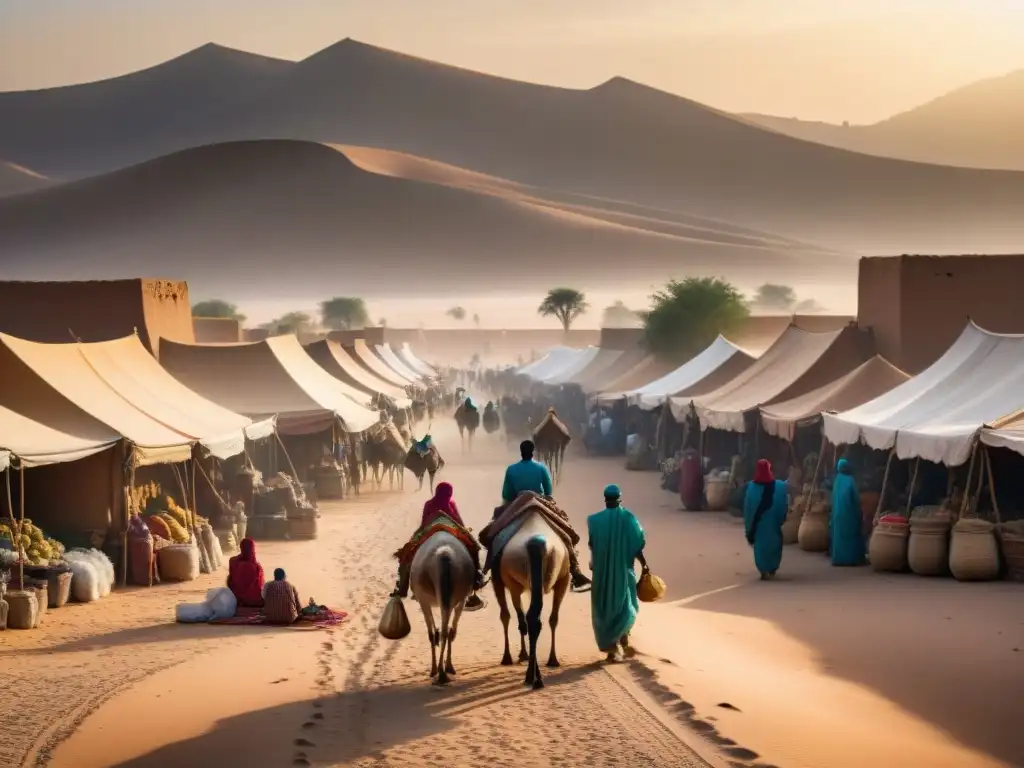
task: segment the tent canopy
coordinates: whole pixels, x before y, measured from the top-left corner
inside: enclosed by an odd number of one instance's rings
[[[416,356],[408,342],[404,342],[398,351],[402,360],[408,364],[412,369],[425,376],[430,377],[437,377],[438,373],[436,370]]]
[[[753,357],[723,337],[719,335],[714,342],[694,358],[658,379],[634,390],[618,393],[610,399],[626,399],[629,405],[639,407],[644,410],[651,410],[664,404],[669,397],[690,392],[728,364],[729,379],[737,375],[754,361]],[[704,391],[710,391],[725,383],[723,379],[704,387]]]
[[[595,346],[590,346],[581,350],[573,350],[574,354],[570,357],[560,360],[558,365],[551,369],[540,372],[535,371],[531,376],[539,382],[552,385],[564,382],[586,367],[599,354],[599,348]]]
[[[580,386],[586,390],[588,382],[599,377],[603,373],[625,354],[622,350],[599,348],[596,355],[581,369],[568,378],[557,382],[563,384],[574,384]]]
[[[1024,402],[1024,336],[989,333],[971,322],[945,354],[930,367],[896,388],[856,408],[836,414],[823,414],[825,437],[835,445],[862,442],[877,450],[895,449],[900,459],[920,458],[950,466],[962,465],[969,457],[975,437],[982,428],[1020,410]]]
[[[661,361],[655,355],[648,355],[630,370],[612,380],[605,382],[603,388],[610,396],[609,402],[625,398],[626,393],[642,387],[668,374],[674,367]],[[595,397],[599,400],[604,397],[606,393],[597,393]]]
[[[57,430],[21,415],[0,405],[0,444],[4,447],[0,452],[0,471],[7,470],[12,453],[27,467],[74,461],[84,458],[114,446],[122,438],[111,430],[107,440],[80,437]]]
[[[354,357],[365,367],[377,376],[405,391],[405,387],[411,382],[386,365],[381,358],[376,355],[363,339],[355,339],[353,345]]]
[[[793,440],[798,426],[819,422],[822,412],[833,412],[851,409],[885,393],[906,382],[911,377],[878,355],[872,358],[846,375],[823,386],[792,399],[761,408],[761,424],[767,433],[789,441]]]
[[[0,365],[5,382],[0,393],[0,402],[21,415],[73,436],[109,443],[111,430],[134,445],[135,460],[140,464],[168,463],[190,459],[195,438],[179,431],[142,411],[119,393],[98,374],[84,354],[79,343],[47,344],[27,341],[0,333],[0,345],[3,355]]]
[[[981,442],[988,446],[1008,449],[1024,456],[1024,411],[1020,411],[1009,416],[982,429],[980,436]]]
[[[403,362],[394,351],[389,344],[385,343],[380,345],[375,345],[375,350],[379,357],[393,370],[410,383],[418,384],[422,382],[422,375],[413,370]]]
[[[212,455],[224,459],[243,453],[247,434],[253,439],[272,434],[274,426],[271,418],[256,424],[249,418],[233,412],[193,392],[168,373],[145,348],[136,335],[115,340],[81,344],[80,349],[96,373],[112,388],[137,408],[157,420],[196,440]]]
[[[184,385],[228,409],[257,420],[276,417],[279,431],[289,434],[308,434],[329,429],[338,417],[348,432],[361,432],[379,421],[378,414],[347,397],[351,387],[345,387],[310,358],[294,336],[279,336],[253,343],[218,345],[193,345],[164,340],[161,345],[161,364]]]
[[[811,333],[791,325],[763,356],[730,381],[712,392],[691,399],[702,429],[713,428],[737,432],[746,431],[745,414],[758,408],[802,395],[835,380],[848,373],[871,357],[874,351],[870,336],[853,326],[825,333]],[[678,420],[685,415],[688,400],[674,397],[671,401],[674,414]]]
[[[411,401],[402,389],[380,378],[359,364],[339,343],[324,339],[306,345],[305,350],[318,365],[330,374],[341,381],[369,393],[379,393],[393,399],[399,408],[409,408]]]
[[[648,353],[639,347],[623,352],[609,365],[587,376],[584,380],[579,382],[584,391],[588,393],[599,392],[607,387],[609,383],[621,378],[626,374],[632,372],[649,357]]]
[[[515,372],[517,375],[532,376],[534,371],[543,365],[547,365],[550,360],[573,353],[577,350],[562,346],[552,348],[539,358],[516,369]]]

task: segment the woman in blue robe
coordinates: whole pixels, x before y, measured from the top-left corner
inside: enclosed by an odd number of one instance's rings
[[[833,483],[830,532],[832,565],[837,566],[857,566],[865,563],[866,550],[862,524],[862,514],[859,492],[848,461],[844,458],[838,461],[836,475]]]
[[[746,538],[754,551],[754,561],[763,581],[774,577],[781,563],[783,548],[782,526],[785,522],[788,509],[788,499],[786,483],[774,479],[769,461],[762,459],[757,462],[754,479],[748,484],[744,501],[744,517]]]

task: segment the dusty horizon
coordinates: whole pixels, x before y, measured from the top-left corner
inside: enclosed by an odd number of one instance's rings
[[[1024,6],[996,2],[983,7],[960,0],[836,3],[827,8],[805,0],[737,1],[726,10],[704,0],[681,3],[641,0],[627,12],[613,3],[564,2],[556,10],[531,1],[511,9],[482,11],[459,0],[448,0],[417,11],[390,0],[365,8],[315,0],[299,0],[285,12],[265,0],[220,3],[217,9],[197,12],[190,0],[127,11],[112,0],[98,0],[85,9],[63,1],[0,9],[0,91],[35,89],[103,79],[155,65],[209,42],[296,61],[347,37],[445,63],[525,81],[585,89],[619,75],[728,111],[854,124],[872,123],[917,106],[971,82],[1024,68],[1024,56],[1014,31],[1024,26]],[[815,78],[807,78],[808,62],[813,62]],[[245,12],[247,24],[238,25],[238,14]]]

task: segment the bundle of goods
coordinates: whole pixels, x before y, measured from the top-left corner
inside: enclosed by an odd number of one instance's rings
[[[952,524],[952,512],[939,506],[919,506],[912,511],[910,522],[910,533],[907,558],[910,569],[916,574],[924,576],[940,576],[947,574],[949,558],[949,537]]]
[[[129,576],[131,583],[140,586],[151,586],[154,580],[155,564],[154,536],[151,530],[138,514],[133,514],[130,519],[128,529],[129,553]]]
[[[56,609],[64,606],[70,599],[71,584],[73,575],[70,566],[62,561],[57,563],[44,566],[25,566],[25,572],[26,576],[40,581],[46,584],[46,608]]]
[[[219,570],[223,563],[224,557],[220,542],[211,525],[207,522],[202,522],[199,529],[202,545],[208,554],[210,561],[211,571]]]
[[[999,527],[999,538],[1003,555],[1007,568],[1007,577],[1013,580],[1024,582],[1024,520],[1004,522]]]
[[[806,513],[802,516],[798,525],[798,533],[797,537],[800,548],[809,552],[827,552],[829,547],[829,527],[830,503],[824,493],[820,491],[814,491],[811,503]]]
[[[719,468],[711,470],[706,476],[704,484],[707,502],[706,506],[709,511],[725,511],[728,507],[731,488],[731,472],[727,469]]]
[[[315,484],[317,496],[323,499],[342,499],[344,495],[344,470],[337,461],[331,460],[320,463],[315,472]]]
[[[48,580],[45,575],[41,578],[33,574],[26,572],[22,580],[21,589],[27,592],[35,591],[38,609],[35,621],[34,626],[39,626],[42,622],[47,610],[49,602],[49,589]]]
[[[643,470],[648,460],[649,452],[649,448],[645,440],[638,433],[627,434],[625,469],[632,471],[636,471]]]
[[[27,590],[11,590],[6,593],[3,604],[0,608],[6,607],[6,628],[26,630],[38,627],[39,615],[39,607],[36,589]]]
[[[680,461],[675,457],[669,457],[661,462],[660,466],[661,472],[661,488],[668,491],[675,493],[679,492],[680,478]]]
[[[797,543],[799,539],[799,529],[801,520],[806,503],[807,497],[802,492],[791,497],[786,519],[782,527],[783,544],[788,545]]]
[[[952,530],[949,552],[949,567],[955,579],[959,581],[981,581],[994,580],[999,575],[999,553],[994,524],[984,520],[964,518],[957,521]]]
[[[115,578],[114,567],[108,557],[97,549],[85,549],[77,548],[66,553],[65,557],[72,571],[71,592],[72,599],[78,602],[93,602],[110,594]]]
[[[197,623],[229,619],[233,617],[237,610],[237,601],[231,590],[226,587],[218,587],[208,591],[203,603],[181,603],[176,606],[175,613],[176,621],[183,623]]]
[[[872,568],[877,572],[905,572],[908,567],[908,542],[910,534],[910,524],[906,517],[892,513],[888,513],[879,520],[872,533],[869,544],[869,558]]]
[[[201,571],[200,554],[198,546],[194,543],[186,544],[173,544],[160,548],[157,553],[159,572],[162,580],[185,582],[194,580],[199,577]]]

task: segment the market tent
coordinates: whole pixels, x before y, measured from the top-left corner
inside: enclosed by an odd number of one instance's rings
[[[834,412],[847,410],[867,402],[891,390],[907,381],[910,376],[894,366],[882,357],[877,355],[849,373],[830,383],[792,399],[761,408],[761,424],[768,434],[790,441],[794,439],[797,427],[820,422],[823,412]]]
[[[338,343],[325,338],[306,345],[305,350],[318,365],[330,374],[341,381],[369,393],[380,393],[394,400],[398,408],[409,408],[411,401],[402,389],[380,378],[362,366]]]
[[[294,336],[279,336],[253,343],[218,345],[194,345],[162,340],[160,363],[185,386],[228,409],[257,420],[276,417],[279,432],[287,434],[309,434],[330,429],[337,417],[348,432],[361,432],[379,421],[378,414],[351,399],[346,393],[351,390],[324,370],[308,356]]]
[[[143,412],[123,397],[98,375],[82,352],[78,343],[49,344],[27,341],[0,333],[0,368],[4,385],[0,389],[0,403],[23,416],[72,435],[109,443],[111,430],[132,443],[136,462],[141,465],[185,461],[191,457],[194,438],[176,430]]]
[[[980,436],[981,442],[988,446],[1007,449],[1024,456],[1024,411],[1020,411],[1006,417],[982,429]]]
[[[23,466],[32,467],[79,460],[112,447],[122,438],[110,429],[106,440],[81,437],[61,431],[23,416],[0,405],[0,444],[4,447],[0,452],[0,472],[8,468],[12,454],[18,458]]]
[[[704,382],[703,392],[712,391],[735,377],[754,362],[754,357],[723,337],[718,335],[715,341],[694,358],[658,379],[636,389],[604,393],[598,399],[605,403],[625,399],[628,405],[639,407],[644,410],[652,410],[662,405],[672,396],[691,393]]]
[[[363,339],[355,339],[353,345],[354,357],[366,368],[377,376],[405,391],[405,389],[411,382],[386,365],[382,359],[376,355]]]
[[[622,350],[598,347],[595,356],[584,367],[573,374],[561,380],[549,383],[574,384],[585,388],[587,382],[599,376],[625,354]]]
[[[624,352],[615,359],[612,364],[599,371],[595,372],[579,383],[586,393],[599,392],[606,388],[608,383],[613,381],[634,370],[638,365],[649,357],[648,353],[642,348],[635,348]]]
[[[989,333],[970,322],[956,341],[938,361],[897,388],[856,408],[836,414],[823,414],[826,439],[837,445],[861,442],[877,450],[895,449],[900,459],[919,458],[955,467],[969,458],[974,440],[984,425],[994,423],[1024,407],[1024,336]]]
[[[388,343],[379,345],[375,345],[375,350],[379,357],[391,368],[401,376],[406,379],[411,383],[422,383],[423,377],[404,363],[401,360]]]
[[[563,346],[559,346],[551,349],[542,356],[522,366],[516,368],[514,372],[518,375],[529,376],[539,367],[547,364],[550,360],[573,353],[577,350]]]
[[[168,373],[147,350],[136,335],[114,340],[80,344],[79,348],[95,372],[114,390],[138,409],[164,424],[197,440],[208,453],[223,460],[244,452],[246,435],[253,440],[273,435],[274,425],[273,418],[254,423],[250,418],[233,412],[195,393]]]
[[[599,348],[594,345],[578,351],[562,365],[552,370],[546,371],[542,374],[535,373],[531,375],[535,380],[547,384],[555,384],[565,381],[587,366],[599,354]]]
[[[520,369],[519,373],[537,381],[542,377],[552,375],[568,366],[572,361],[576,360],[583,350],[574,348],[562,347],[557,347],[540,359]]]
[[[624,393],[640,388],[668,374],[675,367],[660,360],[654,355],[648,355],[630,370],[615,378],[605,382],[602,388],[605,392],[597,393],[593,396],[599,400],[607,393],[611,395],[609,402],[619,399],[624,399]]]
[[[408,342],[404,342],[398,351],[403,361],[409,365],[412,369],[425,376],[430,377],[437,377],[438,373],[436,370],[416,356]]]
[[[698,416],[702,430],[712,428],[742,433],[746,428],[745,414],[761,407],[797,397],[837,379],[848,373],[873,356],[874,346],[870,335],[852,325],[840,330],[822,333],[811,333],[791,325],[763,356],[730,381],[711,392],[693,397],[692,404]],[[691,402],[691,397],[671,397],[673,415],[679,421],[684,419]]]

